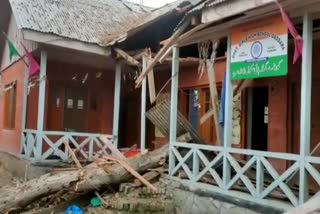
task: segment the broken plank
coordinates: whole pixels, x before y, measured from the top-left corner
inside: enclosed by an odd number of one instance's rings
[[[64,142],[65,146],[70,154],[73,160],[78,168],[81,169],[83,168],[80,162],[77,158],[74,152],[71,148],[67,142]]]
[[[148,85],[149,93],[150,103],[153,104],[155,102],[156,98],[155,80],[154,77],[154,70],[152,69],[148,75]],[[149,56],[147,61],[147,65],[149,65],[150,64],[152,60],[151,52],[149,49]]]
[[[234,96],[236,96],[240,93],[241,93],[243,89],[247,88],[248,86],[252,84],[253,80],[241,80],[237,85],[234,90]]]
[[[137,144],[135,144],[129,148],[124,152],[124,155],[125,157],[128,153],[137,148]]]
[[[162,64],[167,58],[171,53],[174,46],[171,46],[164,54],[159,60],[160,63]]]
[[[207,72],[208,74],[211,99],[212,104],[213,108],[214,121],[216,134],[216,139],[217,145],[221,145],[221,139],[222,139],[220,126],[219,121],[219,100],[216,82],[216,79],[214,69],[214,63],[216,55],[216,50],[218,46],[219,42],[220,41],[213,41],[213,52],[211,58],[211,60],[207,60]]]
[[[118,48],[114,48],[114,49],[119,56],[121,57],[130,64],[138,67],[142,67],[142,66],[139,61],[138,61],[132,57],[124,51]]]
[[[157,191],[157,188],[155,187],[142,176],[135,170],[125,161],[121,159],[114,158],[114,157],[107,156],[103,157],[108,160],[112,160],[117,162],[122,166],[131,174],[138,179],[145,185],[151,189],[151,190],[156,191]]]
[[[160,175],[160,172],[158,171],[152,171],[145,173],[143,176],[143,178],[150,182],[152,180]],[[138,179],[135,179],[134,182],[136,187],[138,187],[142,186],[142,182]]]
[[[200,119],[200,125],[202,125],[204,123],[210,118],[214,115],[214,110],[212,109],[208,110]]]
[[[186,21],[175,31],[175,32],[170,38],[168,41],[160,50],[156,55],[152,61],[148,66],[144,72],[142,73],[141,74],[136,81],[136,87],[139,87],[146,76],[152,69],[160,59],[175,42],[184,31],[187,27],[189,24],[190,20]]]
[[[126,157],[112,144],[109,140],[109,139],[104,136],[102,136],[99,138],[106,146],[107,144],[107,149],[110,149],[112,153],[113,154],[119,158],[123,160],[126,160]]]

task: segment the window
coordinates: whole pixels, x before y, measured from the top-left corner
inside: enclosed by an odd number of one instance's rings
[[[4,99],[4,128],[9,129],[14,129],[15,127],[15,121],[16,103],[16,82],[14,82],[5,86]]]

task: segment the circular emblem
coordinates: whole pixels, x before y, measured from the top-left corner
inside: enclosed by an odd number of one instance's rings
[[[259,58],[261,56],[263,49],[262,43],[258,41],[257,41],[253,43],[251,47],[251,56],[255,59]]]

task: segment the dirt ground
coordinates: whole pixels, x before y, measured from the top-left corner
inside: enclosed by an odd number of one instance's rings
[[[0,161],[0,190],[1,192],[1,188],[5,186],[12,186],[17,184],[18,181],[19,183],[18,179],[17,179],[9,172],[4,168],[2,163]]]

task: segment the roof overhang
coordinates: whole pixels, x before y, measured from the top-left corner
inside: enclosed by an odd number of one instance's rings
[[[62,37],[55,35],[35,31],[26,29],[22,29],[23,37],[25,40],[29,40],[47,45],[59,47],[66,48],[73,50],[84,52],[88,53],[95,54],[102,56],[107,56],[105,57],[111,56],[111,48],[109,47],[104,47],[100,46],[97,44],[87,43],[75,40]]]
[[[201,23],[189,31],[180,36],[180,38],[176,41],[175,45],[181,47],[199,43],[203,41],[220,39],[227,36],[232,28],[241,24],[275,15],[280,14],[279,9],[273,0],[233,0],[231,1],[225,1],[224,3],[211,7],[204,7],[201,10]],[[302,0],[283,0],[279,1],[285,10],[289,13],[294,24],[301,22],[301,18],[306,11],[313,13],[313,18],[320,18],[320,1],[308,0],[300,1]]]
[[[204,8],[202,12],[202,16],[201,19],[202,23],[215,22],[220,20],[237,14],[269,4],[275,2],[275,0],[234,0],[232,1],[227,1],[221,4],[210,7]]]

